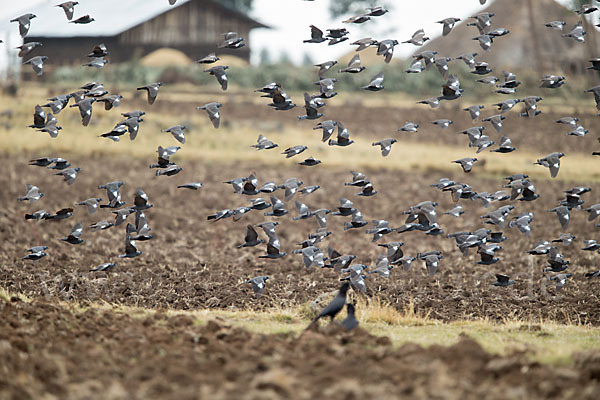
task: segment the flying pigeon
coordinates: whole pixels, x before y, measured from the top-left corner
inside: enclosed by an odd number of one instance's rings
[[[255,294],[257,298],[261,297],[263,289],[264,289],[266,281],[271,278],[268,276],[258,276],[244,282],[246,284],[251,284],[252,286],[253,291]]]
[[[30,28],[31,19],[36,18],[37,16],[31,13],[27,13],[27,14],[22,15],[14,19],[10,20],[10,22],[18,22],[19,26],[19,34],[20,32],[21,37],[25,37],[27,34]]]
[[[379,91],[385,88],[382,84],[384,79],[384,73],[380,72],[372,78],[368,85],[361,87],[361,89],[371,91]]]
[[[219,108],[222,107],[222,103],[212,102],[206,104],[202,106],[197,107],[198,110],[206,110],[207,113],[212,123],[215,128],[219,128],[220,124],[220,113]]]
[[[27,201],[34,202],[38,200],[42,197],[44,196],[44,194],[39,192],[39,188],[36,186],[29,184],[27,184],[27,191],[25,195],[26,196],[18,197],[18,202]]]
[[[365,69],[366,69],[366,67],[361,65],[361,62],[359,54],[357,52],[352,58],[349,62],[347,67],[339,70],[340,73],[344,72],[351,73],[359,73]]]
[[[77,167],[78,168],[69,168],[65,169],[60,172],[59,172],[54,175],[59,175],[63,176],[65,182],[69,185],[75,184],[74,183],[76,178],[81,169]]]
[[[67,237],[59,239],[61,240],[74,245],[80,244],[84,242],[84,240],[80,238],[81,235],[83,230],[82,229],[82,224],[80,223],[75,224],[73,227],[71,232]]]
[[[155,82],[157,83],[152,83],[145,86],[139,87],[138,86],[137,90],[146,90],[147,92],[147,100],[150,105],[152,105],[155,101],[158,94],[159,88],[164,84],[161,82]]]
[[[307,43],[321,43],[327,40],[323,35],[323,31],[315,26],[314,25],[310,25],[311,31],[311,39],[305,40],[302,42]]]
[[[491,284],[495,286],[505,287],[509,286],[515,283],[515,281],[510,279],[509,275],[495,274],[497,281]]]
[[[447,36],[452,30],[457,22],[461,21],[461,19],[460,18],[456,18],[450,17],[451,18],[446,18],[442,20],[436,22],[436,23],[443,24],[443,36]]]
[[[397,142],[397,139],[392,138],[388,138],[377,142],[373,142],[371,146],[380,146],[380,149],[383,157],[386,157],[390,153],[392,145]]]
[[[24,57],[33,51],[35,48],[43,46],[43,44],[39,42],[27,42],[20,46],[16,47],[16,49],[19,49],[18,57],[24,58],[22,57]]]
[[[555,152],[550,154],[549,154],[543,158],[537,160],[534,164],[537,165],[541,165],[550,169],[551,178],[555,178],[558,174],[560,166],[560,160],[565,154],[561,152]]]
[[[412,44],[416,46],[422,46],[425,42],[429,40],[429,38],[425,36],[424,30],[423,29],[419,29],[412,35],[411,39],[408,40],[401,43],[408,43]]]
[[[172,136],[179,142],[185,145],[185,141],[184,130],[188,128],[184,125],[176,125],[165,129],[161,130],[161,132],[166,132],[171,133]]]
[[[104,263],[92,269],[90,269],[90,272],[108,272],[112,270],[113,268],[117,266],[117,263],[106,262],[108,263]]]
[[[216,62],[220,60],[220,58],[216,56],[214,52],[212,53],[211,53],[201,59],[200,59],[195,62],[202,64],[211,64]]]
[[[46,56],[36,56],[22,63],[24,64],[28,64],[32,65],[32,67],[37,76],[42,76],[43,74],[44,63],[49,58]]]
[[[216,66],[209,69],[203,71],[207,72],[211,75],[215,76],[218,82],[221,86],[222,90],[227,90],[228,84],[227,76],[225,71],[230,67],[227,66]]]
[[[86,98],[74,104],[70,105],[70,107],[78,107],[79,109],[82,120],[82,126],[88,126],[92,116],[92,104],[97,100],[94,98]]]
[[[89,16],[91,15],[85,15],[77,19],[70,21],[69,22],[69,23],[82,24],[88,24],[96,20],[93,18]]]

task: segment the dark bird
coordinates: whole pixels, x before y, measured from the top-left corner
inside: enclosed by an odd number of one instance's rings
[[[25,37],[27,34],[30,28],[31,19],[36,18],[37,16],[31,13],[27,13],[27,14],[22,15],[14,19],[10,20],[10,22],[18,22],[19,26],[19,34],[20,32],[21,37]]]
[[[91,15],[85,15],[77,19],[71,21],[68,23],[83,24],[88,24],[94,21],[95,21],[95,19],[91,17],[89,16]]]
[[[197,107],[198,110],[205,110],[207,113],[214,127],[215,128],[219,128],[220,124],[220,113],[219,108],[222,107],[222,103],[212,102],[206,104],[202,106]]]
[[[346,303],[346,294],[350,287],[350,283],[344,282],[340,288],[338,293],[334,299],[319,313],[312,323],[314,323],[321,318],[326,316],[330,317],[332,322],[335,317],[343,308]]]
[[[93,57],[97,58],[102,57],[109,55],[109,53],[105,44],[104,43],[100,43],[100,44],[95,45],[92,50],[89,54],[86,55],[89,57]]]
[[[247,225],[246,230],[245,238],[243,243],[236,246],[237,248],[248,247],[253,247],[259,244],[264,243],[264,239],[259,239],[256,231],[253,227],[252,225]]]
[[[147,92],[147,99],[148,103],[152,105],[155,101],[158,94],[159,88],[164,84],[161,82],[155,82],[157,83],[152,83],[145,86],[139,87],[138,86],[137,90],[146,90]]]
[[[315,26],[314,25],[310,25],[311,31],[311,39],[305,40],[302,42],[307,43],[321,43],[327,40],[323,35],[323,31]]]
[[[347,311],[347,315],[345,319],[341,322],[342,327],[343,327],[347,330],[345,331],[350,331],[356,328],[359,324],[359,323],[355,316],[355,307],[353,304],[349,303],[347,305],[346,303]]]

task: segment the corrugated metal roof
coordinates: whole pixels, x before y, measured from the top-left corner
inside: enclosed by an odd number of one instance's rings
[[[87,14],[96,20],[88,24],[76,24],[68,22],[62,9],[55,6],[61,1],[51,0],[33,7],[28,11],[38,16],[32,22],[28,37],[79,37],[84,36],[91,37],[100,36],[105,37],[117,35],[172,9],[182,6],[192,0],[178,0],[172,7],[167,0],[78,0],[80,4],[75,7],[74,20]],[[250,20],[251,18],[234,10],[230,11]],[[262,26],[258,21],[256,26]]]

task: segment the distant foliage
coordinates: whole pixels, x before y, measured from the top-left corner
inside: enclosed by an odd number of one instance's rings
[[[252,10],[253,2],[253,0],[217,0],[215,1],[231,8],[244,13],[247,13]]]

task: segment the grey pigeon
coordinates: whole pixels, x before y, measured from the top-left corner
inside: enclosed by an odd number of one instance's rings
[[[94,214],[97,211],[99,204],[102,200],[101,198],[89,198],[89,199],[76,203],[76,205],[86,206],[90,215]]]
[[[161,170],[157,170],[155,174],[157,176],[162,176],[160,175],[168,176],[172,176],[178,174],[184,168],[182,168],[177,165],[173,165]]]
[[[228,81],[227,76],[225,70],[229,68],[228,66],[216,66],[209,69],[203,71],[207,72],[211,75],[215,76],[218,82],[221,86],[222,90],[227,90],[228,85]]]
[[[179,185],[176,187],[180,188],[184,188],[198,191],[203,185],[201,182],[189,182],[191,183],[186,183],[182,185]]]
[[[250,146],[259,150],[272,149],[276,147],[278,147],[278,145],[273,142],[269,140],[264,136],[263,135],[259,135],[257,140],[257,144],[253,145]]]
[[[27,184],[27,191],[24,197],[18,197],[18,202],[27,201],[34,202],[38,200],[42,197],[44,196],[44,194],[39,192],[39,188],[36,186],[29,184]]]
[[[91,15],[85,15],[81,17],[71,21],[69,21],[69,23],[82,24],[88,24],[94,21],[95,21],[95,19],[91,17],[89,16]]]
[[[443,36],[447,36],[452,30],[457,22],[462,21],[460,20],[462,19],[458,18],[449,17],[442,20],[436,22],[436,23],[443,24]]]
[[[220,58],[216,56],[214,52],[196,61],[197,63],[204,64],[211,64],[216,62],[220,60]]]
[[[85,241],[79,237],[81,236],[83,230],[82,229],[82,224],[80,223],[75,224],[72,229],[70,234],[67,237],[59,239],[61,240],[74,245],[83,243]]]
[[[357,52],[359,52],[371,46],[378,46],[378,42],[369,37],[361,39],[360,39],[350,44],[352,45],[356,45],[359,47],[354,50]]]
[[[380,255],[376,263],[376,268],[368,272],[370,274],[376,273],[383,278],[389,278],[391,269],[393,269],[393,265],[390,265],[387,257],[385,254],[381,254],[383,255]]]
[[[124,185],[124,182],[120,181],[114,181],[98,186],[98,189],[106,189],[108,198],[108,203],[104,205],[100,205],[100,208],[118,208],[125,204],[121,199],[120,187]]]
[[[78,107],[79,109],[82,120],[82,126],[88,126],[92,116],[92,104],[97,100],[94,98],[86,98],[74,104],[70,105],[70,107]]]
[[[478,159],[476,158],[472,158],[466,157],[468,158],[464,158],[457,160],[451,162],[460,164],[464,172],[467,173],[471,172],[474,163],[478,161]]]
[[[543,158],[537,160],[534,164],[537,165],[541,165],[550,169],[551,178],[555,178],[558,174],[560,166],[560,159],[566,154],[559,152],[555,152],[550,154],[549,154]]]
[[[402,127],[398,129],[398,131],[409,132],[417,132],[419,127],[419,124],[409,121],[407,121]]]
[[[549,277],[549,279],[555,281],[556,283],[556,289],[557,291],[563,288],[566,284],[567,280],[573,276],[571,273],[563,273],[553,276]]]
[[[362,66],[359,54],[357,52],[352,58],[349,62],[347,67],[339,70],[340,73],[344,72],[351,73],[359,73],[365,69],[366,67]]]
[[[338,63],[335,59],[331,61],[327,61],[319,64],[314,65],[319,68],[318,74],[320,80],[325,78],[325,73]]]
[[[480,118],[480,110],[486,107],[482,105],[474,105],[463,109],[464,111],[468,111],[470,115],[472,120],[474,121]]]
[[[432,108],[437,108],[439,105],[440,99],[437,97],[432,97],[434,98],[430,98],[422,100],[417,102],[417,104],[423,104],[428,105]]]
[[[28,42],[15,48],[20,50],[17,56],[22,58],[26,56],[34,50],[35,48],[43,46],[42,42],[38,42],[32,41],[33,42]]]
[[[135,231],[135,228],[129,223],[126,229],[125,248],[125,254],[119,255],[119,258],[133,258],[138,256],[143,253],[139,250],[137,248],[135,240],[132,239],[130,235],[131,230]]]
[[[273,234],[273,236],[269,236],[269,241],[267,244],[267,254],[259,256],[259,258],[267,258],[274,259],[283,257],[288,254],[281,251],[281,247],[279,239]]]
[[[306,115],[298,116],[298,120],[304,120],[306,119],[311,120],[318,119],[324,115],[318,111],[318,106],[314,99],[309,94],[305,92],[304,95]]]
[[[49,58],[46,56],[36,56],[22,63],[31,65],[33,69],[37,76],[42,76],[43,74],[44,63]]]
[[[322,129],[323,132],[322,137],[322,142],[326,142],[331,136],[335,131],[335,127],[339,124],[338,123],[337,121],[330,120],[326,120],[326,121],[319,122],[313,129],[314,130],[318,129]]]
[[[92,60],[86,63],[82,64],[82,66],[92,67],[97,68],[103,68],[109,61],[105,59],[102,57],[94,57]]]
[[[411,39],[408,40],[401,43],[408,43],[412,44],[416,46],[422,46],[425,42],[429,40],[429,39],[425,34],[423,29],[419,29],[412,35]]]
[[[117,265],[117,263],[116,263],[106,262],[108,263],[104,263],[92,269],[90,269],[90,272],[108,272],[115,268]]]
[[[321,163],[321,160],[315,159],[315,158],[311,156],[303,161],[298,163],[299,165],[308,166],[313,166],[317,165]]]
[[[362,213],[359,210],[355,209],[355,210],[351,215],[352,217],[351,222],[344,222],[344,229],[345,231],[351,229],[360,228],[367,225],[369,223],[365,221],[364,222]]]
[[[219,128],[220,124],[220,113],[219,108],[222,107],[222,103],[212,102],[206,104],[202,106],[197,107],[197,109],[205,110],[207,113],[214,127],[215,128]]]
[[[341,122],[338,121],[337,128],[337,135],[336,139],[331,139],[327,142],[329,146],[349,146],[355,142],[349,138],[350,134],[348,130],[344,126]]]
[[[281,200],[274,196],[270,196],[270,200],[272,204],[272,210],[273,211],[264,213],[265,216],[278,216],[276,217],[282,216],[288,214],[288,210],[286,210],[285,205]]]
[[[361,192],[357,193],[355,194],[359,196],[369,197],[374,195],[378,193],[374,188],[372,184],[373,183],[368,183],[362,187]]]
[[[306,196],[314,192],[319,189],[320,189],[320,185],[313,185],[311,186],[307,186],[299,190],[299,194],[300,193]]]
[[[114,226],[114,223],[104,220],[92,224],[88,226],[88,229],[95,231],[104,230]]]
[[[565,80],[565,76],[545,75],[544,76],[541,80],[542,84],[541,82],[540,88],[547,88],[554,89],[558,88],[566,83]]]
[[[237,49],[245,46],[244,38],[239,36],[237,32],[228,32],[223,34],[224,38],[223,42],[218,44],[216,48],[224,48]]]
[[[452,216],[456,218],[457,218],[463,214],[464,214],[464,211],[462,206],[458,205],[453,208],[443,213],[443,214]]]
[[[458,78],[454,75],[450,75],[446,83],[442,87],[442,95],[438,97],[438,100],[454,100],[462,96],[464,90],[460,88],[460,82]]]
[[[22,15],[14,19],[10,20],[10,22],[18,22],[19,26],[19,32],[21,36],[21,37],[25,37],[30,29],[31,19],[38,17],[36,15],[31,13],[27,13],[27,14]]]
[[[530,224],[533,220],[534,215],[533,211],[528,213],[524,213],[516,217],[509,222],[509,228],[518,227],[519,231],[527,236],[531,236],[531,228]]]
[[[556,30],[562,31],[567,22],[563,21],[560,21],[556,20],[558,21],[552,21],[548,23],[545,24],[545,26]]]
[[[97,99],[98,102],[104,102],[105,106],[105,110],[110,110],[114,107],[119,107],[121,99],[123,99],[123,96],[119,95],[109,95],[102,98]]]
[[[172,136],[179,142],[183,144],[185,144],[185,136],[184,131],[188,128],[184,125],[176,125],[170,127],[166,129],[161,130],[161,132],[166,132],[171,133]]]
[[[137,90],[146,90],[147,92],[147,99],[148,103],[152,105],[155,101],[158,94],[159,88],[164,84],[161,82],[155,82],[157,83],[153,83],[140,87],[138,87]]]
[[[67,168],[55,174],[55,175],[59,175],[63,176],[65,182],[69,185],[70,185],[74,184],[75,180],[76,179],[78,174],[81,170],[80,168]]]
[[[560,238],[552,240],[552,242],[557,243],[561,243],[564,245],[563,246],[567,247],[571,245],[574,239],[576,239],[576,236],[571,234],[572,233],[563,233],[558,237]]]
[[[372,78],[369,84],[365,86],[361,87],[361,89],[371,91],[379,91],[385,88],[382,84],[384,79],[384,73],[380,72]]]
[[[453,125],[453,121],[448,119],[437,119],[439,120],[432,121],[432,124],[436,125],[443,129],[444,129],[448,128],[452,123]]]
[[[583,25],[582,21],[578,21],[574,26],[571,31],[565,34],[562,34],[563,37],[570,38],[576,41],[576,42],[583,43],[585,42],[585,36],[587,32],[583,30]]]
[[[306,150],[309,147],[302,145],[298,145],[285,149],[283,153],[281,154],[286,154],[286,158],[290,158],[299,154]]]
[[[259,298],[260,298],[266,282],[271,277],[267,276],[258,276],[244,282],[246,284],[251,284],[252,286],[253,291],[258,299]]]
[[[386,157],[390,153],[392,145],[397,142],[397,139],[392,138],[388,138],[377,142],[373,142],[371,146],[380,146],[380,149],[383,157]]]
[[[46,121],[44,122],[44,126],[40,129],[36,130],[40,132],[45,132],[49,134],[51,138],[56,138],[58,135],[60,130],[62,130],[62,127],[57,125],[58,121],[56,117],[51,113],[48,113],[46,117]]]
[[[439,262],[443,257],[440,252],[434,251],[435,252],[419,253],[416,258],[420,259],[425,261],[427,272],[429,276],[433,276],[436,272],[439,266]]]
[[[512,142],[511,139],[506,136],[502,136],[501,139],[499,147],[496,149],[491,150],[491,152],[505,153],[509,153],[516,150],[516,148],[512,146]]]
[[[486,122],[490,122],[494,128],[497,132],[502,133],[503,124],[503,120],[507,119],[506,118],[505,116],[499,114],[484,119],[481,121]]]

